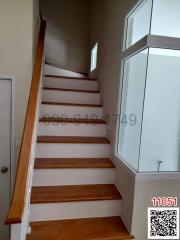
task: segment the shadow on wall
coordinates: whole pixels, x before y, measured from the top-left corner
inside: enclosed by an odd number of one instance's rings
[[[90,5],[90,1],[78,0],[54,0],[53,3],[49,0],[40,0],[40,10],[43,16],[47,21],[46,47],[46,60],[49,62],[66,67],[75,71],[88,72],[89,68],[89,43]]]
[[[58,60],[61,59],[61,62],[59,62],[60,65],[65,66],[66,66],[67,60],[68,51],[67,48],[66,39],[64,35],[53,23],[49,22],[48,23],[48,32],[46,38],[45,46],[46,50],[46,60],[51,63],[56,63],[56,58],[54,58],[54,54],[55,52],[58,59]]]

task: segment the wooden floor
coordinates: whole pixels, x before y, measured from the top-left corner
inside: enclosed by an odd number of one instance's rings
[[[27,237],[27,240],[126,240],[133,239],[133,236],[129,235],[129,234],[122,221],[119,217],[110,217],[106,218],[94,218],[88,219],[66,220],[61,221],[39,222],[31,223],[32,230],[32,234]]]
[[[122,198],[119,192],[115,186],[116,185],[110,184],[98,184],[96,185],[76,185],[70,186],[72,185],[62,186],[57,186],[37,187],[33,187],[32,189],[31,200],[31,204],[44,203],[54,203],[61,202],[90,201],[107,200],[111,200],[122,199]]]
[[[58,91],[73,92],[88,93],[96,93],[94,94],[100,93],[100,91],[96,91],[86,90],[72,89],[57,88],[45,87],[44,86],[43,90],[47,90]]]
[[[102,119],[86,119],[78,118],[80,119],[76,118],[66,118],[50,117],[44,117],[40,119],[40,122],[48,123],[55,122],[60,123],[58,122],[63,123],[80,123],[95,124],[106,124],[106,121]]]
[[[66,106],[70,106],[85,107],[91,107],[102,108],[102,105],[100,104],[86,104],[72,103],[68,103],[54,102],[47,102],[43,101],[42,104],[45,105],[53,105]]]
[[[37,158],[35,161],[35,169],[56,169],[63,168],[61,169],[70,168],[115,168],[114,164],[112,163],[110,159],[106,158]]]
[[[83,144],[87,143],[88,144],[110,144],[110,142],[107,138],[103,137],[85,137],[67,136],[38,136],[37,142],[40,143],[66,143]]]
[[[86,77],[81,78],[83,77],[72,77],[62,76],[56,75],[58,76],[52,75],[45,75],[46,78],[50,78],[48,77],[52,78],[56,78],[54,79],[58,78],[63,79],[78,80],[84,80],[93,81],[97,81],[97,79]]]

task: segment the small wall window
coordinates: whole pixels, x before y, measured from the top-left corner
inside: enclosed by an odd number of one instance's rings
[[[98,47],[98,43],[96,43],[91,52],[91,72],[95,70],[97,66],[97,57]]]
[[[127,31],[126,48],[128,48],[135,43],[150,33],[151,20],[152,4],[152,0],[144,0],[135,10],[134,12],[127,17]]]

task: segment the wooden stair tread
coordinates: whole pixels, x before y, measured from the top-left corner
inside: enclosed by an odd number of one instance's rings
[[[112,163],[110,159],[106,158],[37,158],[35,162],[35,169],[61,169],[68,168],[66,169],[73,168],[115,168],[114,164]]]
[[[43,90],[59,91],[61,91],[73,92],[88,93],[92,93],[97,94],[101,92],[97,91],[85,90],[74,89],[70,89],[58,88],[44,87]]]
[[[42,117],[44,118],[40,118],[40,122],[53,122],[68,123],[80,123],[95,124],[106,124],[106,121],[102,119],[85,119],[81,118],[83,119],[79,118],[80,119],[76,118],[60,118],[56,117],[58,118],[53,117],[55,118],[51,117]]]
[[[64,220],[58,221],[36,222],[29,224],[32,228],[32,233],[27,236],[27,240],[49,240],[51,239],[56,240],[61,240],[59,239],[66,240],[126,240],[133,239],[133,236],[129,234],[127,230],[120,217],[107,217],[103,218],[96,218],[82,219]]]
[[[107,138],[103,137],[85,137],[67,136],[38,136],[37,141],[39,143],[65,143],[82,144],[110,144],[110,142]]]
[[[87,107],[97,107],[102,108],[102,105],[100,104],[85,104],[71,103],[67,103],[55,102],[51,102],[43,101],[42,104],[45,105],[52,105],[67,106],[72,106]]]
[[[90,78],[86,77],[69,77],[65,76],[53,75],[45,75],[46,78],[56,78],[65,79],[76,80],[80,80],[87,81],[85,80],[90,81],[97,81],[97,79]]]
[[[31,201],[32,204],[41,203],[50,203],[65,202],[90,201],[105,200],[109,200],[122,199],[121,195],[113,184],[99,184],[95,185],[72,185],[62,186],[34,187],[32,188]]]

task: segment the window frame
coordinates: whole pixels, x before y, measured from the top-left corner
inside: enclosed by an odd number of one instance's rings
[[[140,41],[138,41],[130,46],[130,47],[126,47],[127,43],[128,27],[128,21],[131,16],[132,15],[133,15],[136,10],[142,5],[140,4],[143,4],[145,0],[139,0],[134,6],[128,13],[125,17],[124,28],[123,43],[123,52],[127,49],[128,49],[132,46],[138,42]],[[152,1],[152,7],[151,11],[150,22],[151,22],[152,22],[152,18],[153,8],[154,0],[150,0]],[[150,23],[149,35],[152,35],[150,34],[151,32],[151,23]]]
[[[115,146],[114,149],[115,156],[127,166],[134,172],[139,172],[139,166],[137,170],[132,167],[126,160],[122,158],[118,152],[119,137],[121,129],[120,128],[121,123],[120,122],[121,118],[122,100],[123,89],[124,71],[125,61],[129,58],[133,56],[146,49],[155,48],[174,50],[180,50],[180,38],[164,36],[154,35],[150,34],[151,32],[151,28],[150,26],[150,31],[148,35],[145,36],[141,39],[132,45],[130,47],[126,48],[128,29],[128,20],[129,18],[145,0],[139,0],[135,5],[129,12],[125,17],[124,28],[123,42],[122,49],[121,63],[120,78],[119,91],[117,114],[118,118],[116,126]],[[154,0],[152,0],[152,11],[153,13],[153,6]],[[152,22],[152,13],[151,15],[150,21]]]
[[[91,59],[90,72],[94,72],[92,71],[96,70],[97,66],[98,54],[98,50],[99,44],[100,43],[96,42],[93,47],[91,51]],[[94,51],[95,51],[96,49],[96,54],[94,57],[93,52]],[[96,62],[95,63],[93,62],[94,58],[95,57]]]

